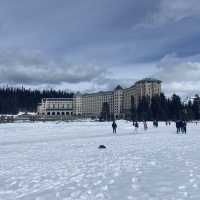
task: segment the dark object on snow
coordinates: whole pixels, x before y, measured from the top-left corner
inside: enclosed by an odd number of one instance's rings
[[[104,145],[99,145],[99,147],[97,148],[102,149],[106,149],[106,146]]]
[[[178,134],[181,132],[182,134],[186,134],[187,130],[187,125],[186,121],[185,121],[180,120],[176,121],[177,135]]]
[[[115,119],[112,124],[113,132],[114,133],[116,134],[117,125],[115,121]]]
[[[136,121],[134,124],[135,128],[139,128],[139,123]]]
[[[157,128],[158,128],[158,121],[156,120],[153,121],[153,126]]]

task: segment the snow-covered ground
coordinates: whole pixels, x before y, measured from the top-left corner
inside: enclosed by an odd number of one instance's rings
[[[188,124],[188,135],[175,134],[175,128],[174,124],[167,127],[160,123],[158,129],[154,128],[149,124],[149,129],[145,132],[142,125],[137,133],[134,132],[131,122],[122,121],[118,121],[118,135],[112,135],[111,123],[105,122],[71,122],[67,123],[61,122],[0,124],[0,200],[7,200],[21,199],[26,200],[55,200],[59,199],[68,200],[157,200],[180,200],[189,199],[200,200],[200,125]],[[107,149],[97,149],[100,144],[106,145]]]

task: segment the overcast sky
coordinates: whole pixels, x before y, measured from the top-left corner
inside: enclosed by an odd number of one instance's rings
[[[163,80],[163,90],[168,96],[175,92],[184,96],[200,93],[200,0],[19,0],[0,0],[0,81],[1,85],[9,85],[18,86],[22,85],[33,88],[50,88],[67,89],[75,91],[91,91],[112,89],[119,83],[125,87],[131,85],[137,80],[146,77],[154,77]]]

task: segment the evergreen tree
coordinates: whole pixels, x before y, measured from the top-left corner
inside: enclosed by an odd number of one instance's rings
[[[136,110],[134,96],[131,96],[131,119],[132,121],[136,121],[137,119],[137,110]]]
[[[174,94],[171,99],[170,110],[171,115],[171,119],[176,120],[182,119],[183,113],[183,106],[181,102],[181,99],[178,95]]]
[[[200,118],[200,99],[199,95],[195,95],[195,97],[192,107],[193,112],[194,116],[195,121],[196,120],[199,120]]]
[[[102,109],[100,119],[105,121],[109,121],[110,119],[110,110],[108,102],[104,102],[102,106]]]
[[[0,88],[0,114],[16,114],[20,111],[31,112],[36,112],[38,103],[40,103],[42,98],[64,98],[73,97],[73,93],[68,93],[63,91],[47,90],[42,90],[44,91],[26,89],[22,87],[23,88],[2,87],[4,88]]]
[[[185,115],[185,119],[188,120],[193,120],[194,119],[193,106],[192,102],[190,100],[187,105],[186,103],[185,107],[184,105]]]
[[[128,114],[128,118],[134,120],[176,120],[180,119],[191,120],[200,120],[200,97],[196,94],[193,102],[189,101],[188,103],[183,105],[179,96],[175,94],[170,98],[166,98],[162,93],[159,95],[154,96],[150,99],[148,96],[146,97],[139,98],[138,104],[136,109],[135,99],[132,96],[131,100],[131,108]],[[39,90],[34,90],[22,88],[2,87],[0,90],[0,114],[16,114],[20,111],[29,112],[36,112],[38,103],[40,103],[42,98],[66,98],[73,97],[73,93],[68,93],[64,91],[46,90],[41,91]],[[102,106],[102,110],[101,115],[104,120],[111,120],[109,105],[106,101]]]
[[[138,119],[142,121],[145,120],[151,120],[152,116],[152,114],[150,106],[150,97],[146,96],[141,97],[143,98],[139,98],[139,101],[137,109],[137,113]]]
[[[151,100],[151,106],[152,116],[153,120],[160,119],[160,113],[161,107],[160,102],[161,104],[159,95],[155,95],[157,96],[153,96]]]

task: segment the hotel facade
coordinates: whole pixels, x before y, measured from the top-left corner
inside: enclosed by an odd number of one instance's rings
[[[109,107],[110,114],[116,118],[120,118],[130,113],[132,104],[132,99],[134,99],[135,108],[137,106],[140,98],[145,96],[151,98],[156,95],[160,95],[161,91],[161,81],[156,79],[147,78],[136,82],[133,86],[124,89],[119,85],[112,91],[107,91],[88,94],[75,94],[73,98],[48,98],[42,99],[42,102],[38,106],[38,110],[37,108],[38,115],[45,116],[59,116],[64,117],[68,116],[91,117],[100,117],[102,111],[102,107],[104,103],[108,103]]]

